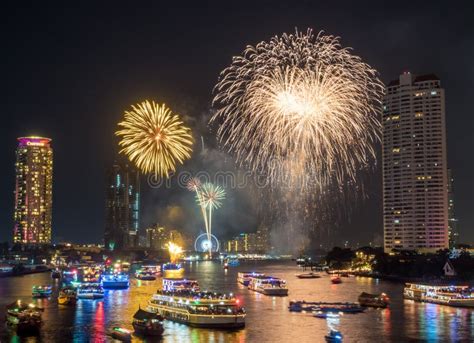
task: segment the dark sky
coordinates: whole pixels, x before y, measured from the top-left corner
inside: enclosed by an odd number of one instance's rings
[[[473,12],[468,2],[445,1],[443,7],[431,2],[420,2],[420,6],[396,1],[388,5],[381,1],[374,6],[365,6],[359,1],[340,2],[300,1],[294,0],[285,2],[271,1],[254,2],[196,1],[189,7],[183,1],[167,2],[128,2],[124,7],[117,2],[109,2],[109,6],[46,7],[44,2],[37,2],[34,7],[3,8],[1,16],[1,61],[2,99],[0,137],[0,241],[11,240],[16,137],[33,134],[44,135],[53,139],[54,155],[54,178],[53,235],[55,239],[66,239],[81,242],[93,242],[102,238],[104,222],[104,168],[113,161],[117,149],[114,132],[123,112],[130,104],[149,99],[165,102],[173,108],[184,109],[196,122],[207,142],[212,146],[215,142],[203,123],[211,98],[211,92],[220,71],[248,44],[255,44],[276,34],[309,28],[341,36],[343,45],[352,47],[365,61],[378,70],[384,82],[397,77],[404,69],[416,73],[435,73],[440,77],[447,96],[448,159],[454,174],[456,208],[460,223],[461,241],[474,242],[473,131],[474,39]],[[382,233],[380,175],[378,170],[368,187],[369,198],[354,211],[351,221],[341,231],[342,238],[363,243]],[[149,191],[144,185],[143,224],[160,220],[167,206],[185,206],[170,192]],[[247,211],[240,222],[246,204],[238,205],[241,194],[229,194],[226,217],[219,219],[222,224],[229,222],[231,232],[250,229],[256,222]]]

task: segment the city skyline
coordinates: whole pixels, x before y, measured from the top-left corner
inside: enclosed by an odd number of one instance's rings
[[[137,61],[120,60],[116,66],[105,67],[99,56],[78,64],[81,71],[96,71],[90,74],[99,84],[89,89],[86,81],[72,71],[66,60],[73,57],[74,44],[63,48],[66,59],[59,64],[76,76],[60,80],[58,84],[72,83],[76,88],[71,93],[55,88],[56,82],[53,76],[41,77],[55,96],[47,96],[40,100],[33,92],[39,88],[36,80],[28,81],[25,91],[32,100],[20,106],[14,99],[23,94],[15,84],[5,93],[13,100],[7,101],[7,109],[13,116],[4,128],[2,162],[2,188],[5,194],[11,194],[13,186],[14,141],[12,137],[37,132],[51,137],[55,143],[55,180],[53,236],[57,239],[92,242],[101,240],[105,219],[103,204],[103,174],[106,166],[110,164],[116,152],[113,130],[124,109],[130,104],[146,98],[164,97],[179,107],[195,107],[199,110],[186,111],[191,118],[187,118],[197,127],[206,115],[212,87],[222,66],[228,63],[230,56],[238,54],[246,41],[254,43],[288,30],[288,26],[272,23],[259,26],[256,34],[245,29],[241,34],[227,37],[229,30],[211,36],[211,46],[218,42],[225,42],[209,63],[217,66],[199,69],[188,65],[188,61],[205,66],[208,62],[202,55],[206,48],[191,47],[195,53],[193,59],[174,59],[170,56],[160,56],[159,51],[150,47],[147,63],[140,67]],[[472,197],[472,162],[465,158],[472,146],[472,137],[468,134],[472,120],[463,102],[467,97],[467,90],[472,82],[472,70],[470,76],[467,68],[460,81],[450,73],[448,54],[436,44],[443,40],[442,27],[455,23],[449,13],[438,29],[428,25],[434,37],[423,36],[429,30],[423,27],[416,37],[406,37],[385,29],[381,22],[374,22],[351,34],[349,26],[333,24],[317,16],[305,15],[303,9],[289,14],[292,22],[302,29],[312,27],[316,30],[325,29],[327,33],[341,35],[345,45],[351,46],[378,70],[386,83],[408,66],[413,73],[433,72],[440,77],[446,90],[448,144],[448,164],[453,171],[457,215],[459,219],[460,242],[472,243],[474,239],[472,232],[473,217],[469,210]],[[369,199],[359,205],[350,222],[339,231],[353,243],[359,236],[362,242],[368,242],[377,234],[383,234],[382,218],[365,219],[375,213],[381,213],[381,180],[380,176],[381,156],[379,155],[375,180],[367,186]],[[182,200],[158,189],[146,191],[143,210],[152,218],[144,218],[143,228],[151,221],[160,221],[158,207],[183,206]],[[2,199],[1,231],[3,240],[10,240],[12,223],[12,196]],[[365,42],[365,33],[379,27],[398,39],[390,46],[380,45],[382,33],[371,42]],[[422,36],[426,37],[426,49],[418,57],[389,53],[408,46],[416,46]],[[35,70],[39,77],[44,72],[39,69],[42,60],[37,57],[33,60],[9,61],[9,65]],[[57,32],[52,35],[65,38],[71,33],[85,48],[90,44],[98,51],[97,41],[85,42],[77,30],[69,26],[64,36]],[[16,41],[25,35],[21,28],[14,26],[16,38],[7,40],[14,54],[21,54],[24,47]],[[66,117],[71,124],[59,124],[59,120],[73,98],[77,97],[76,108]],[[119,71],[128,66],[135,71],[119,86],[122,76],[116,76],[111,80],[103,79],[109,74],[124,75]],[[211,133],[199,130],[210,150],[216,146]],[[152,81],[146,76],[153,66],[158,66],[157,76],[164,81]],[[56,47],[54,38],[34,36],[40,42],[45,39],[45,46]],[[127,41],[129,47],[135,47],[134,40],[146,39],[131,33]],[[429,61],[424,57],[432,54],[441,49],[439,61]],[[270,13],[275,20],[285,11],[279,6]],[[73,190],[71,180],[75,181],[77,199],[68,199],[69,193]],[[406,21],[412,26],[419,19],[414,11]],[[194,73],[201,82],[186,81],[187,75]],[[111,35],[118,41],[126,33],[126,29]],[[89,216],[79,216],[76,209],[82,205]],[[357,22],[368,15],[358,11],[353,21]],[[471,47],[461,45],[467,62]],[[81,160],[82,168],[71,169],[74,160]],[[232,216],[237,217],[243,207],[235,205]],[[58,98],[60,111],[54,109],[51,103]],[[435,21],[436,15],[432,11],[427,22]],[[239,232],[252,229],[241,223]],[[203,29],[198,36],[215,31],[210,29]],[[243,18],[238,13],[231,16],[241,22]],[[231,236],[235,229],[231,227],[224,231]],[[81,14],[69,13],[72,18],[79,19]],[[159,202],[149,205],[155,197],[162,198]],[[112,34],[103,27],[100,34]],[[473,38],[465,33],[464,42]],[[192,161],[186,167],[194,168],[196,164]],[[178,34],[181,39],[187,38],[184,32]],[[359,227],[366,227],[362,233],[357,233]],[[111,96],[108,90],[111,86],[115,95]],[[445,50],[452,44],[444,41]],[[386,20],[396,21],[395,15]],[[219,22],[218,27],[222,29],[225,25]],[[197,234],[203,227],[196,227]],[[171,42],[159,37],[172,46]],[[15,116],[23,118],[20,122]],[[340,17],[344,14],[333,14]]]

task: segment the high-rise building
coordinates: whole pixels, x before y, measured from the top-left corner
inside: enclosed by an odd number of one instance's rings
[[[16,171],[15,196],[13,242],[23,244],[51,244],[52,217],[52,187],[53,165],[53,152],[50,145],[51,139],[42,137],[21,137],[17,139],[19,143],[16,152]]]
[[[118,250],[136,247],[138,246],[139,212],[140,204],[140,195],[139,172],[135,169],[126,164],[120,163],[114,163],[112,167],[107,171],[106,184],[106,218],[104,239],[106,248],[110,250]]]
[[[168,243],[170,235],[168,230],[161,226],[156,224],[146,229],[146,240],[147,242],[146,247],[155,250],[166,250],[166,244]]]
[[[458,234],[457,224],[458,220],[456,217],[455,209],[454,192],[454,180],[451,169],[448,169],[448,225],[449,243],[449,247],[451,248],[455,247],[459,233]]]
[[[386,252],[397,250],[415,250],[421,252],[433,252],[440,249],[448,248],[448,195],[446,191],[447,179],[446,139],[445,126],[445,92],[441,87],[440,80],[434,75],[424,75],[416,76],[406,71],[398,79],[389,83],[384,97],[383,124],[383,205],[384,227],[384,247]]]

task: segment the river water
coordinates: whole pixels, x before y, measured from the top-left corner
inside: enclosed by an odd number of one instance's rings
[[[472,342],[474,338],[474,310],[448,307],[431,304],[416,303],[402,298],[403,285],[369,278],[356,277],[344,278],[342,284],[332,285],[328,276],[324,275],[319,279],[298,279],[294,275],[301,271],[293,262],[257,261],[243,263],[224,272],[221,263],[205,261],[185,264],[185,276],[199,280],[202,289],[223,292],[232,292],[240,298],[247,311],[246,328],[238,331],[223,331],[193,328],[171,322],[165,322],[165,333],[161,341],[166,343],[199,342],[322,342],[330,327],[342,332],[345,342]],[[160,280],[150,281],[131,280],[131,287],[127,290],[108,290],[103,300],[79,300],[75,308],[57,305],[56,297],[59,284],[57,280],[51,280],[49,272],[24,276],[0,279],[0,342],[114,342],[106,333],[115,325],[131,329],[132,316],[139,306],[145,308],[148,300],[158,287]],[[8,332],[3,325],[5,305],[19,299],[31,302],[31,289],[34,284],[54,284],[55,292],[51,298],[35,300],[45,310],[43,314],[44,323],[40,337],[20,338]],[[346,314],[337,319],[317,319],[308,314],[288,312],[289,300],[324,301],[355,301],[362,291],[373,293],[385,292],[390,296],[392,303],[389,309],[369,309],[360,314]],[[248,290],[236,282],[237,271],[258,271],[288,280],[289,297],[269,297]],[[135,342],[144,342],[140,338],[134,337]],[[146,342],[154,342],[148,338]]]

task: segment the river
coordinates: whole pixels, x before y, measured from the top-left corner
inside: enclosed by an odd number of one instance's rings
[[[161,341],[166,343],[201,342],[322,342],[330,327],[342,332],[345,342],[472,342],[474,338],[474,310],[414,302],[402,299],[403,285],[375,279],[359,277],[343,278],[343,284],[332,285],[328,276],[317,279],[299,279],[294,276],[300,271],[294,262],[259,261],[243,262],[225,272],[219,262],[202,261],[185,264],[185,276],[199,280],[201,289],[234,293],[241,299],[247,311],[246,328],[238,331],[223,331],[193,328],[171,322],[165,322],[165,332]],[[75,308],[57,305],[58,280],[52,280],[49,273],[43,273],[0,279],[0,342],[114,342],[106,333],[112,326],[131,327],[132,316],[140,304],[144,309],[148,300],[158,287],[160,281],[143,281],[132,279],[129,290],[108,290],[103,300],[79,300]],[[8,333],[3,322],[5,305],[19,299],[31,302],[31,289],[34,284],[54,284],[54,293],[51,299],[34,300],[44,309],[43,317],[44,321],[40,337],[19,338]],[[326,301],[355,301],[362,291],[373,293],[385,292],[391,297],[391,307],[386,309],[369,309],[360,314],[346,314],[337,319],[317,319],[308,314],[288,312],[289,300]],[[258,271],[288,280],[289,297],[269,297],[248,290],[236,282],[237,271]],[[141,338],[134,337],[134,342],[143,342]],[[154,342],[148,338],[145,342]]]

